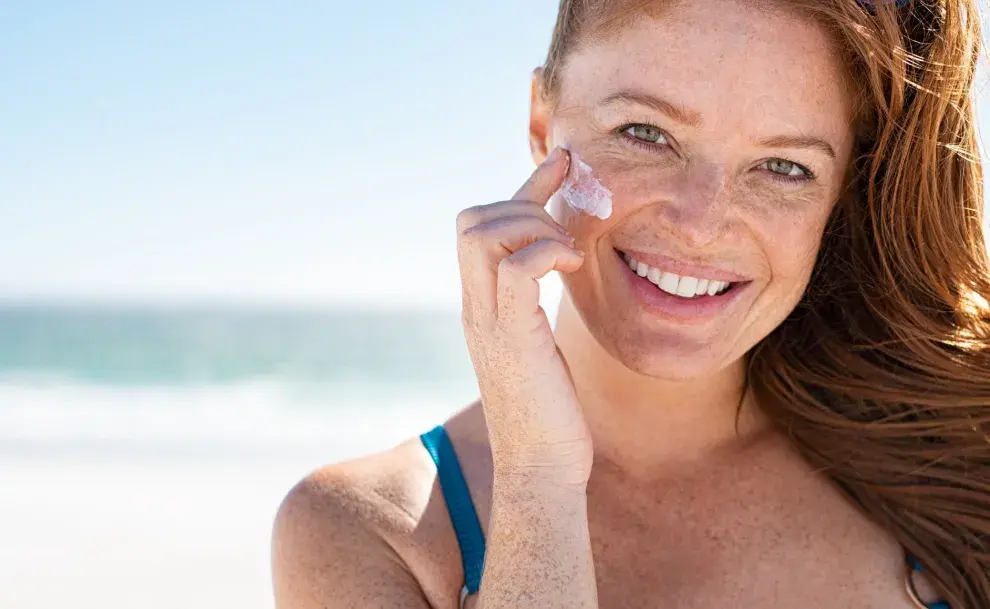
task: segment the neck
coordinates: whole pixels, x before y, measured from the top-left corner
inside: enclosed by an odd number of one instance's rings
[[[592,435],[596,461],[606,461],[634,477],[651,477],[668,468],[695,464],[716,453],[747,445],[768,428],[768,420],[756,406],[745,384],[745,361],[741,359],[709,376],[684,380],[668,380],[647,376],[629,369],[603,348],[585,325],[566,293],[561,303],[555,330],[557,344],[570,369],[577,394]]]

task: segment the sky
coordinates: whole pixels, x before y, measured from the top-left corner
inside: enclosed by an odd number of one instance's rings
[[[545,57],[555,16],[557,0],[325,2],[95,0],[86,2],[0,2],[0,299],[190,300],[455,305],[459,302],[454,220],[461,208],[509,198],[532,170],[527,133],[530,73]]]

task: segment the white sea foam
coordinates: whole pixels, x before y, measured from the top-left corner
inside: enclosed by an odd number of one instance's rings
[[[62,452],[71,450],[210,455],[303,451],[332,461],[385,447],[431,428],[472,399],[470,387],[402,385],[383,389],[360,383],[349,386],[337,384],[303,386],[265,380],[202,386],[110,386],[49,380],[8,378],[0,381],[0,449],[17,452]]]

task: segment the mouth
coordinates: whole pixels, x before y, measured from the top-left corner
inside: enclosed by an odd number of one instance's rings
[[[699,277],[676,273],[671,270],[649,265],[638,259],[633,255],[619,250],[615,250],[632,272],[652,284],[658,289],[672,296],[686,300],[699,300],[722,296],[749,282],[745,281],[729,281],[724,278],[706,277]]]

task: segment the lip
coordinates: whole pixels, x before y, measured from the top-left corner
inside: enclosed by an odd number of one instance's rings
[[[712,266],[692,264],[663,255],[627,249],[620,249],[616,248],[619,252],[623,252],[640,262],[663,271],[683,276],[737,283],[750,281],[752,278]]]
[[[633,297],[649,314],[671,321],[683,323],[701,323],[710,321],[722,314],[737,301],[750,285],[751,281],[736,282],[724,293],[713,296],[707,295],[689,299],[667,293],[645,278],[632,271],[619,252],[615,252],[614,259],[619,268],[617,272],[621,274]],[[722,281],[731,281],[728,279],[718,279]]]

